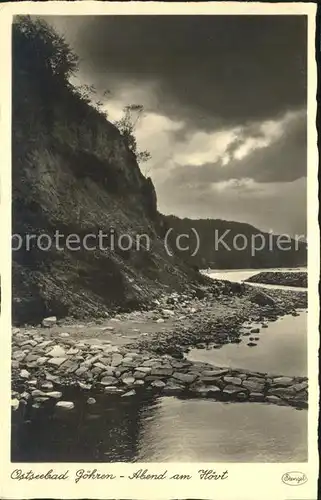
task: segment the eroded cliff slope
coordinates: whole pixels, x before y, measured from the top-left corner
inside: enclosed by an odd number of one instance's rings
[[[33,27],[33,22],[24,18],[13,26],[13,133],[12,142],[13,234],[19,235],[12,240],[14,248],[22,247],[13,251],[13,319],[18,322],[36,321],[49,314],[60,316],[72,315],[80,317],[101,314],[115,307],[129,308],[141,305],[164,290],[181,290],[188,285],[203,282],[203,278],[175,257],[171,257],[164,248],[162,218],[157,211],[155,190],[151,181],[142,175],[135,157],[117,128],[88,103],[69,83],[68,73],[63,64],[72,66],[72,60],[68,60],[68,47],[64,58],[55,48],[61,42],[53,32],[49,40],[46,25]],[[99,231],[109,236],[102,247],[92,236],[87,241],[87,249],[75,242],[73,249],[66,247],[66,236],[76,234],[82,242],[86,234],[98,235]],[[132,242],[129,249],[124,251],[123,247],[129,245],[130,237]],[[57,230],[61,236],[57,248]],[[138,246],[137,234],[142,237]]]

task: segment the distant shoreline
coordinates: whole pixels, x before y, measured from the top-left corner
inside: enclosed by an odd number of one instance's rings
[[[307,272],[309,268],[302,266],[298,266],[300,267],[279,267],[251,268],[210,268],[200,269],[200,272],[203,273],[214,272],[212,273],[219,272],[226,272],[249,271],[258,272],[262,271],[277,272],[281,270],[282,271],[293,272]]]
[[[307,288],[308,284],[308,277],[307,272],[274,272],[261,272],[244,280],[251,283],[258,283],[276,285],[289,286],[294,287]]]

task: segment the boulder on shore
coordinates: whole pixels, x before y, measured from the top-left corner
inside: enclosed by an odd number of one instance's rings
[[[56,316],[52,316],[50,317],[44,318],[42,322],[42,326],[48,328],[49,328],[56,325],[57,321],[57,317]]]
[[[260,291],[257,291],[251,295],[250,298],[251,302],[255,303],[261,306],[275,306],[276,303],[274,299],[269,295],[264,292]]]

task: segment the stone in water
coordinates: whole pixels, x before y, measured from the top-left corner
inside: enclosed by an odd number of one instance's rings
[[[74,404],[73,402],[65,401],[60,401],[56,403],[56,407],[63,408],[63,409],[67,409],[69,410],[74,408]]]

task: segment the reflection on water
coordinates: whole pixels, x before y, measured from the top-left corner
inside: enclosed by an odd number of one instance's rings
[[[306,460],[307,426],[307,412],[285,407],[255,403],[224,403],[207,400],[186,400],[169,397],[157,397],[143,392],[135,397],[123,398],[93,394],[98,402],[94,405],[86,405],[87,396],[79,390],[68,388],[64,392],[66,398],[75,401],[75,409],[70,411],[56,410],[53,406],[40,409],[25,408],[24,416],[20,411],[13,413],[12,438],[12,461],[25,462],[93,462],[127,461],[164,462],[204,462],[208,461],[229,462],[284,462],[291,461],[298,462]]]
[[[299,411],[289,407],[282,407],[270,405],[245,403],[224,403],[205,400],[198,401],[169,398],[162,398],[154,408],[153,415],[142,428],[139,449],[139,460],[144,461],[175,462],[197,462],[201,461],[228,462],[265,462],[307,461],[306,445],[307,437],[307,412]]]
[[[55,408],[53,404],[47,403],[41,408],[35,409],[30,406],[23,408],[24,414],[19,411],[13,413],[12,430],[12,460],[17,461],[44,462],[67,461],[75,462],[104,461],[134,461],[137,454],[137,445],[141,422],[140,414],[144,412],[144,408],[151,405],[152,400],[151,396],[143,398],[138,397],[124,398],[81,390],[75,387],[67,387],[63,389],[64,399],[75,402],[75,409],[67,411]],[[89,406],[86,401],[89,396],[96,399],[97,403]]]
[[[298,316],[294,317],[290,315],[281,318],[274,322],[268,324],[268,328],[261,329],[259,334],[250,334],[259,338],[255,347],[248,347],[247,344],[249,337],[243,337],[243,341],[239,344],[226,344],[220,349],[192,349],[188,355],[188,359],[195,361],[201,361],[220,366],[230,366],[236,368],[242,368],[251,370],[285,375],[300,376],[307,376],[307,314],[305,310]]]

